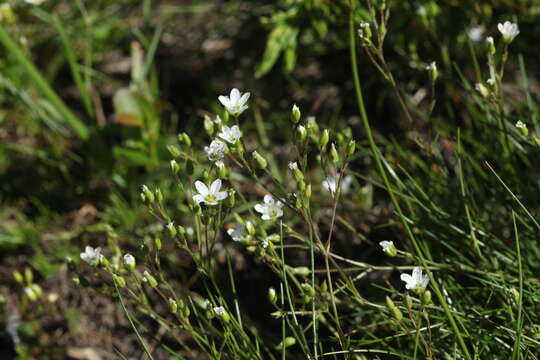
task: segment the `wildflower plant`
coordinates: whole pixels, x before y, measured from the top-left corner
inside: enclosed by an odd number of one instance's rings
[[[174,203],[155,185],[141,186],[140,199],[160,227],[140,244],[138,253],[125,253],[112,236],[108,249],[87,247],[80,257],[87,267],[106,275],[149,358],[148,336],[141,336],[132,320],[134,307],[172,331],[182,350],[192,356],[195,348],[207,358],[220,359],[223,352],[239,359],[318,358],[370,353],[405,358],[456,358],[472,360],[477,352],[476,335],[485,336],[481,330],[468,332],[485,315],[476,306],[473,313],[453,300],[470,296],[456,283],[461,273],[467,273],[472,281],[495,282],[507,293],[505,282],[519,283],[519,290],[511,286],[513,300],[506,305],[517,327],[512,334],[520,339],[513,352],[517,354],[522,344],[528,348],[538,343],[530,336],[521,340],[523,324],[523,273],[511,277],[491,271],[494,261],[509,261],[501,252],[494,260],[486,258],[487,229],[479,230],[468,206],[463,209],[467,217],[454,224],[447,213],[416,182],[395,157],[384,155],[373,133],[363,98],[357,59],[363,53],[389,86],[406,121],[431,118],[436,107],[436,84],[450,69],[430,60],[424,68],[428,73],[427,92],[432,100],[421,106],[408,97],[389,66],[383,50],[388,30],[389,6],[368,1],[369,21],[358,22],[351,1],[349,12],[349,43],[354,94],[367,141],[360,140],[349,126],[327,126],[294,104],[287,116],[286,151],[277,153],[262,144],[251,128],[250,93],[233,88],[228,96],[215,96],[222,108],[219,114],[207,114],[202,121],[208,138],[201,142],[185,133],[177,135],[177,143],[168,146],[170,176],[179,194]],[[477,89],[476,102],[496,113],[501,129],[506,129],[505,100],[502,82],[510,44],[519,33],[516,25],[504,23],[498,28],[504,38],[500,57],[493,37],[484,43],[488,78],[468,87]],[[259,331],[240,295],[235,268],[243,257],[251,258],[249,272],[268,271],[273,278],[265,296],[257,297],[257,302],[266,301],[267,317],[278,331]],[[367,210],[357,205],[366,190],[375,186],[387,196],[385,207],[376,210],[391,219],[380,228],[392,228],[396,237],[391,241],[371,238],[369,223],[357,213]],[[442,162],[452,163],[452,172],[462,176],[461,152],[447,160],[442,151],[425,146],[433,163],[411,160],[408,164],[441,173]],[[181,254],[192,262],[195,275],[180,269],[182,281],[163,270],[162,263]],[[454,248],[424,226],[428,217],[445,236],[459,237],[464,249]],[[357,260],[352,243],[364,243],[375,254],[372,264]],[[509,141],[509,130],[498,135],[503,156],[510,156],[516,139]],[[360,158],[372,160],[378,174],[361,175]],[[514,124],[523,139],[535,139],[522,121]],[[464,261],[460,264],[448,263],[441,253],[447,249]],[[460,197],[467,196],[464,178],[458,177]],[[430,9],[423,7],[417,11],[427,22]],[[376,282],[376,297],[363,291]],[[451,186],[436,179],[436,187]],[[475,268],[475,261],[481,262],[483,269]],[[125,300],[137,306],[125,307]]]

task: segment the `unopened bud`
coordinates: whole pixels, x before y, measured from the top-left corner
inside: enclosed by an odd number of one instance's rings
[[[486,38],[486,42],[488,50],[488,52],[490,55],[494,55],[496,52],[496,50],[493,37],[492,38],[491,36]]]
[[[279,349],[287,348],[296,344],[296,339],[293,337],[287,337],[276,347]]]
[[[179,157],[181,155],[181,151],[177,147],[173,145],[168,145],[167,148],[169,152],[172,156],[173,157]]]
[[[265,169],[267,166],[267,161],[256,151],[255,150],[252,154],[252,156],[256,161],[259,167],[263,169]]]
[[[176,227],[175,227],[173,222],[172,221],[167,224],[167,228],[171,237],[175,237],[177,235],[177,231]]]
[[[251,221],[247,221],[245,227],[246,225],[246,229],[248,233],[248,234],[252,236],[255,235],[256,230],[252,222]]]
[[[478,91],[482,97],[486,98],[488,97],[490,93],[488,89],[485,85],[481,83],[477,83],[475,86],[476,91]]]
[[[136,264],[135,258],[130,254],[125,254],[123,258],[124,266],[127,269],[125,270],[131,271],[135,268]]]
[[[331,161],[335,164],[339,162],[339,155],[334,143],[332,143],[331,146],[330,155]]]
[[[277,300],[277,294],[275,289],[271,287],[271,288],[268,289],[268,297],[269,301],[273,304],[275,304]]]
[[[150,202],[154,202],[155,198],[154,194],[152,193],[146,185],[142,185],[142,194],[143,194],[145,199]]]
[[[174,314],[176,314],[178,310],[178,306],[177,302],[173,299],[172,298],[168,298],[168,303],[169,311]]]
[[[519,129],[523,136],[528,136],[529,131],[527,127],[523,122],[519,121],[515,124],[516,128],[518,128]]]
[[[311,273],[309,268],[307,267],[294,267],[296,268],[291,268],[291,272],[296,275],[306,276],[310,274]]]
[[[205,115],[204,120],[204,127],[207,133],[211,136],[214,134],[214,123],[208,115]]]
[[[348,144],[347,145],[347,152],[348,156],[352,156],[354,154],[356,146],[356,144],[355,140],[350,140]]]
[[[329,132],[326,128],[321,135],[319,139],[319,146],[324,149],[329,141]]]
[[[424,305],[431,303],[432,295],[431,297],[431,292],[428,290],[427,290],[422,293],[421,300]]]
[[[227,200],[227,206],[231,208],[233,208],[235,205],[235,197],[236,191],[233,189],[229,189],[228,192],[229,193],[226,202]]]
[[[162,247],[162,243],[160,238],[158,237],[157,236],[154,240],[154,242],[156,250],[160,251]]]
[[[147,271],[146,270],[143,274],[143,281],[148,283],[150,287],[154,288],[157,287],[158,283],[156,279]]]
[[[125,287],[126,283],[124,278],[115,274],[113,274],[112,277],[115,284],[119,287]]]
[[[397,307],[389,296],[386,296],[386,301],[387,307],[390,311],[395,319],[398,321],[399,321],[403,318],[403,314],[401,312]]]
[[[16,282],[20,284],[23,284],[24,282],[24,278],[22,274],[18,271],[14,271],[13,274],[13,276]]]
[[[305,127],[301,125],[297,127],[297,136],[298,140],[303,141],[307,138],[307,131]]]
[[[300,110],[296,104],[294,104],[291,113],[291,119],[293,123],[298,123],[301,117],[301,113]]]
[[[170,167],[173,174],[178,174],[180,170],[180,166],[179,165],[175,160],[171,160],[170,163]]]

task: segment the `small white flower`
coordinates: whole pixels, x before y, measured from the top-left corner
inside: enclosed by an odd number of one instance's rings
[[[280,201],[275,201],[271,195],[267,194],[264,198],[264,204],[255,204],[254,210],[262,214],[261,218],[264,220],[271,220],[279,218],[283,215],[283,203]]]
[[[220,138],[232,144],[235,144],[240,138],[242,134],[238,126],[236,125],[231,126],[233,127],[229,127],[225,125],[223,125],[221,131],[218,135]]]
[[[484,28],[482,25],[478,25],[469,29],[468,34],[469,38],[474,42],[477,42],[481,40],[484,33]]]
[[[391,241],[382,241],[378,243],[382,247],[382,251],[389,255],[390,256],[396,256],[397,252],[397,250],[393,242]]]
[[[222,183],[221,179],[216,179],[208,188],[203,182],[199,181],[195,181],[195,186],[199,194],[193,195],[193,199],[197,204],[202,202],[208,205],[213,206],[218,204],[218,202],[227,198],[228,194],[226,191],[220,191]]]
[[[490,36],[486,38],[486,42],[487,42],[489,46],[494,45],[494,41],[493,37]]]
[[[406,283],[406,289],[419,293],[423,292],[426,288],[429,282],[429,277],[422,274],[422,267],[415,267],[412,272],[412,276],[408,274],[401,274],[400,279]]]
[[[436,71],[437,69],[436,62],[434,61],[432,62],[424,68],[428,71]]]
[[[515,37],[520,33],[517,24],[506,21],[504,24],[500,23],[498,25],[498,29],[502,35],[505,42],[508,43],[512,42]]]
[[[517,129],[518,128],[526,128],[526,125],[521,121],[517,121],[515,125]]]
[[[219,306],[218,307],[214,307],[213,309],[214,313],[218,316],[221,316],[225,315],[226,312],[224,308],[225,307]]]
[[[370,28],[370,24],[366,22],[363,22],[359,24],[358,35],[360,38],[369,37],[369,36],[367,35],[371,33]]]
[[[85,248],[85,252],[84,252],[80,254],[80,258],[84,261],[93,266],[98,264],[97,263],[99,262],[101,249],[100,247],[95,248],[95,249],[90,246],[86,246]]]
[[[130,254],[128,253],[124,255],[123,260],[125,265],[130,266],[134,266],[135,264],[135,258]]]
[[[218,125],[222,124],[222,120],[220,116],[218,115],[217,115],[213,122],[214,122],[214,124]]]
[[[490,78],[486,81],[490,86],[494,86],[496,82],[496,80],[494,78]]]
[[[230,97],[224,96],[219,96],[218,99],[221,103],[231,115],[236,116],[240,115],[244,111],[249,107],[246,104],[250,96],[249,92],[242,94],[237,88],[233,88],[230,93]]]
[[[227,230],[227,232],[232,239],[236,242],[242,242],[247,241],[250,239],[250,235],[246,234],[244,225],[241,223],[237,222],[234,228],[231,228]],[[249,226],[250,222],[248,221],[246,225]]]
[[[293,171],[298,169],[298,165],[297,162],[290,162],[288,165],[289,169]]]
[[[335,195],[337,187],[337,183],[339,179],[339,174],[334,175],[336,176],[330,176],[323,181],[322,184],[323,188],[330,192],[333,196]],[[345,194],[350,190],[350,187],[352,183],[352,177],[350,176],[345,176],[341,181],[341,191],[344,195]]]
[[[219,140],[214,140],[210,143],[211,144],[203,149],[206,153],[210,161],[218,161],[223,159],[226,150],[226,146],[225,143]]]

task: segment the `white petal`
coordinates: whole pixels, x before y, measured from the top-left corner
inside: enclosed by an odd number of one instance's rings
[[[210,189],[210,193],[212,194],[216,194],[220,190],[222,183],[221,179],[217,179],[211,184]]]
[[[219,96],[218,99],[224,107],[229,107],[230,105],[230,99],[228,97],[224,96]]]
[[[195,186],[197,190],[199,193],[200,194],[204,196],[208,195],[209,191],[207,186],[202,182],[200,181],[196,181],[195,184]]]
[[[411,275],[407,274],[401,274],[400,277],[401,280],[407,283],[407,285],[413,282],[413,277],[412,279]]]
[[[199,203],[204,202],[204,196],[199,194],[195,195],[194,194],[193,199],[194,201],[199,204]]]
[[[416,267],[413,269],[412,276],[413,280],[416,282],[420,282],[422,279],[422,268],[420,267]]]
[[[246,93],[240,98],[239,103],[243,105],[244,104],[247,102],[250,97],[250,93],[248,92]]]
[[[262,214],[266,213],[266,207],[261,204],[257,204],[254,206],[254,210]]]
[[[273,205],[274,204],[274,200],[272,196],[269,194],[268,194],[264,196],[264,203],[269,205]]]
[[[233,88],[230,93],[230,99],[232,104],[237,104],[239,99],[240,99],[240,93],[238,89],[237,88]]]
[[[228,197],[228,193],[223,191],[224,192],[219,192],[215,194],[217,200],[220,201],[226,199]]]

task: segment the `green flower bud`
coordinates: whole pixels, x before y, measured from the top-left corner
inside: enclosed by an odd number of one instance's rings
[[[488,54],[492,56],[496,53],[496,48],[495,46],[493,36],[492,38],[491,36],[486,38],[486,42],[488,51]]]
[[[297,127],[297,136],[298,140],[303,141],[307,138],[307,131],[305,127],[301,125]]]
[[[329,141],[329,132],[326,128],[321,135],[319,139],[319,146],[324,149]]]
[[[229,195],[227,198],[227,206],[231,208],[233,208],[235,205],[235,195],[236,193],[234,189],[229,189],[228,191]]]
[[[431,303],[432,295],[431,297],[431,292],[428,290],[427,290],[422,293],[421,300],[424,305]]]
[[[300,267],[290,268],[291,272],[296,275],[307,276],[311,273],[310,269],[307,267],[304,266]]]
[[[268,297],[269,301],[273,304],[275,304],[277,300],[277,295],[276,290],[272,287],[268,289]]]
[[[143,185],[142,188],[142,193],[147,201],[151,203],[154,202],[155,198],[154,194],[152,193],[146,185]]]
[[[146,270],[143,274],[143,281],[148,283],[150,287],[154,288],[158,286],[158,283],[156,279],[147,271]]]
[[[313,287],[310,284],[306,283],[302,283],[301,286],[305,293],[311,298],[315,296],[315,291]]]
[[[20,284],[22,284],[24,283],[24,279],[23,275],[19,272],[18,271],[14,271],[13,274],[13,276],[16,282]]]
[[[177,302],[173,299],[172,298],[168,298],[168,303],[169,311],[174,314],[176,314],[178,310],[178,306]]]
[[[529,132],[529,131],[527,127],[523,122],[519,121],[514,125],[519,129],[523,136],[528,136]]]
[[[27,298],[31,301],[36,301],[38,297],[37,296],[34,291],[31,287],[26,287],[24,290],[24,292]]]
[[[294,104],[291,113],[291,119],[293,123],[298,123],[301,117],[301,114],[300,110],[296,104]]]
[[[412,309],[413,305],[413,303],[412,299],[409,294],[406,294],[405,297],[405,302],[407,306],[408,309]]]
[[[475,89],[479,92],[481,96],[485,98],[489,97],[490,93],[490,92],[487,87],[483,84],[482,83],[478,83],[475,85]]]
[[[356,146],[356,144],[355,140],[350,140],[347,146],[347,152],[348,156],[352,156],[354,154]]]
[[[157,251],[161,250],[162,246],[162,243],[160,238],[158,237],[157,236],[154,240],[155,247]],[[174,226],[173,227],[174,229]]]
[[[166,226],[169,232],[169,235],[174,238],[177,234],[177,230],[172,221],[168,223],[167,226]]]
[[[172,157],[174,157],[175,158],[180,156],[181,155],[181,151],[177,147],[173,145],[168,145],[167,148]]]
[[[387,308],[389,309],[393,316],[397,321],[400,321],[403,317],[403,315],[401,311],[399,310],[390,297],[387,296],[386,299]]]
[[[171,160],[170,163],[170,167],[173,174],[178,174],[180,170],[180,166],[179,165],[175,160]]]
[[[212,136],[214,133],[214,123],[208,115],[205,115],[204,120],[204,127],[208,135]]]
[[[305,197],[309,200],[311,198],[312,192],[312,188],[310,183],[306,188],[304,192]]]
[[[126,283],[123,277],[119,276],[115,274],[113,274],[112,277],[115,284],[119,287],[125,287]]]
[[[296,344],[296,339],[292,337],[287,337],[276,347],[279,349],[287,348],[288,347],[292,346]]]
[[[255,235],[256,230],[254,226],[251,221],[247,221],[245,225],[247,230],[248,234],[252,236]]]
[[[156,198],[159,203],[162,203],[163,199],[163,195],[160,189],[158,187],[155,192],[156,192]]]
[[[226,167],[223,163],[221,163],[217,166],[217,170],[218,176],[219,178],[224,179],[228,177],[228,171]]]
[[[37,298],[41,297],[43,294],[43,292],[41,288],[38,284],[33,284],[29,287],[31,287],[33,291]]]
[[[331,161],[335,164],[339,162],[339,155],[336,148],[334,143],[332,143],[331,146],[330,155]]]
[[[267,161],[256,151],[255,150],[252,154],[252,156],[256,161],[258,165],[261,169],[265,169],[267,166]]]

